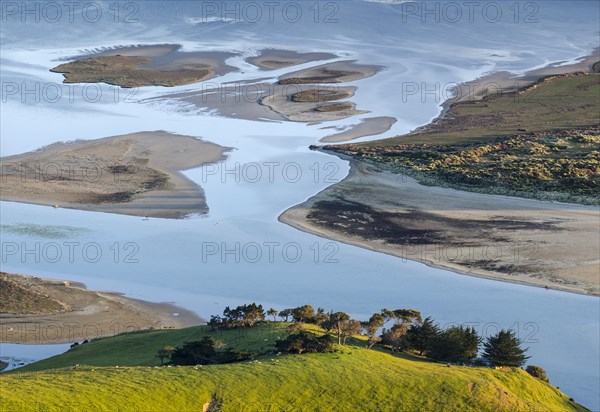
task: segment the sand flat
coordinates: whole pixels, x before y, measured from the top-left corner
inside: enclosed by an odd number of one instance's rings
[[[93,140],[53,144],[33,152],[2,158],[2,185],[1,200],[148,217],[173,218],[182,218],[192,214],[203,214],[209,212],[202,189],[179,172],[223,160],[228,148],[187,136],[156,131],[152,132],[142,132]]]
[[[578,293],[600,295],[600,238],[599,208],[477,193],[422,185],[410,177],[381,171],[370,164],[352,160],[350,175],[340,183],[326,189],[305,202],[286,211],[279,217],[280,221],[298,229],[323,237],[469,275]]]
[[[349,98],[354,95],[356,88],[352,86],[325,86],[321,85],[317,88],[313,85],[287,85],[283,86],[276,86],[274,93],[265,97],[260,100],[261,105],[266,106],[286,119],[290,121],[305,122],[315,122],[330,121],[342,119],[355,115],[367,113],[367,111],[361,110],[357,110],[354,103],[339,100]],[[294,101],[294,96],[298,96],[311,91],[325,92],[329,92],[338,97],[334,100],[310,101]],[[327,107],[332,107],[334,103],[339,103],[333,110],[327,110]]]
[[[333,59],[337,57],[336,54],[319,52],[298,52],[289,50],[275,49],[262,49],[257,56],[247,58],[246,62],[254,65],[264,70],[271,70],[283,68],[316,61]]]
[[[349,141],[363,137],[381,134],[387,132],[396,123],[397,119],[393,117],[383,116],[373,117],[362,119],[360,123],[352,126],[348,129],[341,132],[327,135],[320,139],[320,142],[333,143]]]
[[[374,75],[382,68],[378,66],[359,64],[354,60],[348,60],[331,63],[328,63],[289,73],[279,78],[279,84],[283,84],[287,85],[294,84],[308,84],[331,83],[341,83],[350,82],[363,79]]]

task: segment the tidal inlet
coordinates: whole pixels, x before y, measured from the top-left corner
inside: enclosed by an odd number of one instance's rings
[[[85,2],[3,1],[0,6],[1,85],[0,128],[0,409],[4,411],[531,411],[600,411],[600,3],[591,1],[475,2],[369,0],[296,2],[172,1]]]

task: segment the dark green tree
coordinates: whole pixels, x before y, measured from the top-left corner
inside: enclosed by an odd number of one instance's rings
[[[406,334],[406,340],[408,347],[416,351],[422,356],[427,350],[432,339],[440,333],[439,327],[433,323],[431,317],[427,317],[422,323],[414,324],[410,326]]]
[[[276,345],[276,349],[285,353],[293,353],[300,354],[305,353],[328,352],[333,351],[332,337],[327,334],[318,337],[314,334],[306,331],[300,331],[296,333],[290,334],[287,338],[277,341]]]
[[[176,348],[171,354],[171,362],[176,365],[193,365],[214,363],[214,359],[216,355],[215,342],[211,336],[205,336],[201,341],[186,342],[181,346]]]
[[[474,359],[477,355],[481,339],[474,328],[468,328],[461,326],[454,326],[448,328],[431,339],[428,349],[428,356],[432,359],[454,363],[468,363]]]
[[[514,332],[510,330],[500,330],[496,335],[488,337],[484,345],[484,349],[483,358],[487,360],[493,366],[521,367],[529,357],[525,355],[526,349],[521,349],[521,341],[516,337]]]

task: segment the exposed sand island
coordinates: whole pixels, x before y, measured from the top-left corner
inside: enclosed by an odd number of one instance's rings
[[[333,59],[337,57],[335,54],[318,52],[305,52],[305,53],[288,50],[274,49],[264,49],[259,52],[258,56],[251,57],[246,59],[247,62],[264,70],[273,70],[297,65],[316,61]]]
[[[381,67],[358,64],[353,60],[325,64],[289,73],[283,76],[274,84],[259,80],[231,83],[218,86],[209,85],[199,91],[176,93],[146,100],[150,102],[158,100],[179,100],[187,105],[192,104],[209,112],[216,111],[219,115],[234,118],[263,121],[293,121],[311,123],[333,121],[368,112],[356,109],[355,103],[348,101],[356,91],[356,87],[340,84],[358,80],[375,75]],[[367,122],[369,127],[362,127],[355,131],[338,136],[335,141],[344,141],[367,135],[371,132],[376,133],[380,130],[385,131],[391,127],[390,118],[378,117]]]
[[[402,257],[465,274],[580,293],[600,295],[600,282],[598,268],[600,261],[600,222],[597,208],[475,193],[422,185],[412,178],[379,170],[372,165],[352,160],[350,175],[338,184],[326,189],[305,202],[286,211],[278,218],[284,223],[319,236]]]
[[[363,119],[360,123],[352,126],[348,129],[337,133],[328,135],[320,139],[321,142],[333,143],[349,141],[363,137],[380,134],[388,131],[396,123],[397,119],[393,117],[383,116],[378,117],[372,117]]]
[[[33,152],[1,158],[2,166],[1,179],[2,183],[1,200],[140,216],[166,218],[182,218],[192,214],[205,214],[208,209],[202,189],[179,172],[223,160],[226,152],[231,149],[191,137],[156,131],[136,133],[93,140],[53,144]]]
[[[200,82],[236,69],[225,64],[225,60],[235,54],[223,52],[180,52],[180,45],[157,45],[155,46],[144,46],[122,47],[106,50],[83,56],[76,56],[74,61],[56,66],[50,71],[64,74],[64,83],[104,83],[116,85],[126,88],[146,86],[165,86],[169,87]]]
[[[0,342],[39,344],[67,343],[130,331],[153,328],[180,328],[202,324],[203,320],[194,313],[170,304],[162,303],[154,303],[128,298],[113,292],[88,291],[83,284],[0,272]]]
[[[349,60],[330,63],[321,65],[290,73],[279,78],[279,84],[285,85],[294,84],[309,84],[332,83],[342,83],[360,80],[374,75],[382,68],[378,66],[358,64],[353,60]]]
[[[325,86],[301,85],[303,86],[283,87],[276,87],[276,92],[259,100],[262,105],[266,106],[282,116],[287,120],[303,122],[314,122],[338,120],[359,114],[367,113],[366,111],[356,110],[355,104],[350,102],[340,101],[354,96],[356,88],[349,86],[345,87],[339,86],[323,87]]]

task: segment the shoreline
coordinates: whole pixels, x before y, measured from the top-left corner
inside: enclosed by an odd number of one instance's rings
[[[21,302],[25,299],[32,300],[36,311],[30,309],[16,313],[5,307],[0,315],[0,342],[20,344],[63,344],[101,337],[112,336],[119,333],[151,329],[178,329],[203,324],[205,321],[193,312],[170,303],[156,303],[128,297],[119,292],[88,290],[84,284],[65,280],[44,278],[20,274],[2,274],[6,285],[18,285],[16,289],[21,290]],[[49,308],[49,304],[55,304],[54,309]],[[56,305],[63,306],[56,310]],[[46,301],[34,300],[41,298]]]
[[[350,162],[350,172],[343,180],[326,188],[299,204],[289,208],[278,216],[278,221],[294,228],[323,238],[422,263],[430,267],[451,271],[457,274],[590,296],[600,296],[600,284],[596,268],[600,259],[592,249],[598,241],[591,236],[598,224],[589,218],[598,209],[591,206],[516,197],[421,184],[417,179],[400,174],[394,174],[374,164],[337,152],[326,152]],[[457,243],[477,244],[478,238],[468,239],[468,225],[474,226],[475,230],[492,232],[501,231],[503,236],[494,235],[503,242],[502,247],[508,247],[528,236],[530,244],[542,249],[546,255],[533,265],[528,266],[519,262],[474,261],[461,263],[416,256],[403,250],[400,242],[407,233],[398,232],[396,242],[387,242],[384,235],[367,237],[368,230],[380,229],[381,234],[391,230],[385,223],[399,221],[405,232],[418,232],[416,243],[406,242],[410,247],[439,246],[435,235],[441,234],[450,245]],[[525,85],[516,89],[519,93],[535,88],[549,78],[583,72],[592,74],[596,69],[600,48],[596,48],[590,56],[582,57],[578,63],[562,66],[551,64],[544,68],[532,70],[518,77],[501,72],[491,74],[460,85],[480,83],[486,80],[502,78],[509,80],[511,87],[517,81],[527,81]],[[426,124],[404,135],[392,139],[410,137],[429,130],[444,118],[452,104],[464,103],[459,95],[443,102],[441,114]],[[514,226],[523,225],[512,236],[502,225],[506,222],[502,219],[510,219]],[[585,241],[589,243],[581,247],[586,251],[575,259],[572,244]],[[478,210],[477,200],[492,205],[490,211]],[[373,225],[373,216],[383,215],[381,226]],[[466,204],[464,199],[473,199],[469,207],[462,210],[462,217],[457,211]],[[540,224],[537,214],[522,205],[531,207],[545,218]],[[473,92],[469,96],[482,99],[486,95]],[[495,202],[504,215],[498,219]],[[495,222],[501,222],[499,227],[485,228]],[[457,222],[467,225],[460,230],[456,230]],[[355,222],[365,216],[362,226]],[[400,179],[407,179],[410,183],[400,183]],[[391,139],[367,142],[373,144]],[[564,233],[562,238],[552,233]],[[576,211],[581,211],[579,216],[573,217]],[[446,197],[448,203],[439,202]],[[592,229],[586,229],[586,222]]]
[[[326,229],[311,223],[306,216],[311,206],[318,201],[328,197],[334,197],[327,192],[334,190],[337,185],[344,184],[349,180],[361,173],[360,168],[374,170],[375,166],[358,160],[352,159],[345,155],[335,154],[340,158],[351,161],[351,168],[348,176],[339,183],[324,189],[303,202],[286,210],[278,216],[278,221],[296,229],[323,238],[385,254],[407,260],[418,262],[437,269],[448,270],[459,275],[476,277],[485,279],[566,292],[587,296],[600,296],[600,291],[592,292],[584,290],[576,286],[558,284],[547,279],[534,278],[536,282],[524,275],[511,275],[483,270],[469,269],[460,264],[446,262],[442,263],[429,259],[416,257],[412,254],[402,253],[402,250],[382,240],[364,239]],[[492,195],[471,193],[475,196],[483,196],[497,198],[491,200],[500,202],[504,199],[528,202],[538,202],[547,203],[547,206],[563,206],[569,209],[592,209],[584,206],[554,202],[546,202],[530,199],[513,198],[502,195]],[[431,188],[438,192],[462,192],[455,189],[423,186],[414,179],[409,177],[416,185],[421,186],[425,190]],[[382,176],[392,176],[391,172],[379,170]],[[433,254],[428,248],[429,255]],[[391,179],[397,181],[396,176]],[[444,245],[438,246],[444,249]]]
[[[530,70],[520,75],[516,75],[512,72],[502,71],[489,73],[472,80],[460,83],[453,90],[454,95],[441,104],[441,112],[427,123],[412,130],[402,136],[408,136],[428,131],[446,116],[447,112],[454,104],[468,102],[476,102],[492,95],[515,92],[523,93],[534,88],[548,78],[581,72],[586,73],[594,73],[600,58],[600,47],[596,47],[589,55],[580,57],[580,62],[557,67],[555,62],[541,68]],[[495,93],[487,94],[488,88],[495,85]],[[461,89],[467,87],[467,93],[461,95]]]

